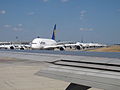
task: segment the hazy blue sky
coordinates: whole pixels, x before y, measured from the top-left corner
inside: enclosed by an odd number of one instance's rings
[[[77,41],[81,41],[81,37],[85,42],[89,42],[110,43],[120,43],[120,0],[0,0],[0,41],[15,41],[17,36],[19,40],[26,41],[30,41],[34,38],[38,36],[46,38],[51,38],[53,28],[54,24],[57,24],[56,39],[56,40],[60,40]]]

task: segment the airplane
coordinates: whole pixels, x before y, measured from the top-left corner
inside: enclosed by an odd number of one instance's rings
[[[10,42],[0,42],[0,49],[8,49],[15,50],[13,49],[22,50],[29,49],[30,47],[29,43],[28,45],[26,44],[18,44]]]
[[[66,47],[68,47],[80,50],[82,49],[83,51],[83,49],[96,48],[106,47],[108,45],[96,43],[86,43],[76,42],[68,41],[64,41],[62,42],[57,42],[58,45],[62,44]]]
[[[95,48],[106,47],[108,45],[96,43],[84,43],[76,42],[81,45],[83,49],[91,48]]]
[[[76,47],[76,49],[80,50],[82,48],[80,44],[74,43],[76,44],[58,44],[55,40],[55,39],[56,25],[55,23],[54,27],[52,37],[51,39],[43,38],[38,37],[34,39],[33,40],[31,43],[31,47],[33,50],[36,49],[47,50],[51,50],[58,49],[62,51],[65,50],[66,47],[74,47],[72,46]]]
[[[14,45],[10,42],[1,42],[0,45],[0,49],[14,49]]]

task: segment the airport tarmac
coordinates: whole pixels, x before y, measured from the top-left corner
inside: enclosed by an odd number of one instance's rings
[[[66,88],[70,83],[68,82],[63,81],[49,78],[35,75],[35,73],[39,71],[40,70],[41,70],[49,65],[48,63],[37,61],[24,60],[20,59],[6,58],[0,58],[0,90],[65,90]],[[88,89],[91,90],[102,90],[100,89],[90,88],[92,89]]]
[[[47,64],[41,62],[37,62],[37,63],[29,61],[23,60],[12,60],[8,58],[7,59],[3,58],[1,58],[0,61],[0,90],[65,90],[65,89],[68,85],[70,83],[62,81],[48,78],[44,77],[41,77],[33,74],[35,73],[41,69],[47,66]]]

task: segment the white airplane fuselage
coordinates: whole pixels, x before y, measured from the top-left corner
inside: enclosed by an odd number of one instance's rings
[[[42,38],[36,38],[32,41],[31,46],[31,48],[33,49],[54,49],[51,47],[55,47],[57,44],[55,40]],[[50,45],[50,48],[49,47]]]

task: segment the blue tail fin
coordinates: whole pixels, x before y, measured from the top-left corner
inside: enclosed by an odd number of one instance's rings
[[[55,40],[56,28],[56,23],[54,26],[52,37],[53,40]]]

